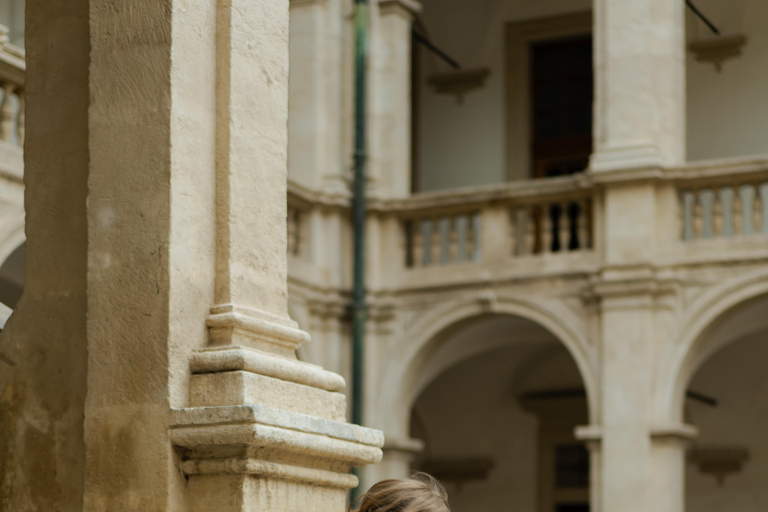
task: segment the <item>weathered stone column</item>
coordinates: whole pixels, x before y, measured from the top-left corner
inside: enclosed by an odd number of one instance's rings
[[[379,197],[398,198],[411,195],[411,151],[412,137],[411,114],[411,34],[414,15],[421,11],[421,5],[415,0],[378,0],[378,15],[374,20],[374,45],[371,57],[372,74],[369,101],[371,105],[370,163],[372,183],[372,194]]]
[[[88,360],[86,326],[87,282],[87,228],[86,205],[89,155],[88,136],[89,1],[50,2],[46,0],[27,0],[27,21],[26,134],[25,143],[26,270],[24,294],[0,336],[0,511],[40,510],[82,511],[85,472],[84,417]]]
[[[0,373],[2,453],[2,508],[12,510],[207,510],[232,511],[343,510],[346,489],[356,484],[349,467],[376,461],[381,455],[382,434],[344,423],[343,378],[296,360],[295,348],[309,337],[288,318],[286,296],[286,189],[288,0],[117,0],[74,0],[66,5],[34,0],[28,3],[27,143],[28,275],[25,296],[3,333],[2,362],[14,368]]]
[[[685,72],[684,3],[664,0],[641,0],[629,2],[621,0],[595,0],[595,44],[596,99],[595,118],[595,152],[592,158],[591,167],[593,171],[646,168],[680,164],[685,157]]]
[[[347,121],[342,99],[345,88],[343,73],[343,36],[345,9],[341,0],[290,0],[290,63],[289,142],[289,177],[297,183],[312,189],[345,196],[349,195],[346,172],[349,167],[349,154],[345,154],[341,128]]]

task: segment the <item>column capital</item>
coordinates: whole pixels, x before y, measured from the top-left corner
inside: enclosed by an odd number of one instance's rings
[[[420,2],[416,0],[379,0],[378,4],[380,13],[383,16],[394,14],[400,15],[410,21],[412,21],[414,17],[422,12],[422,6]]]

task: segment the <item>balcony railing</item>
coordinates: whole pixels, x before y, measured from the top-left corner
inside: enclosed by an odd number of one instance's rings
[[[755,162],[710,164],[700,168],[691,168],[682,175],[678,183],[678,189],[680,204],[680,231],[682,240],[686,242],[705,239],[748,238],[760,235],[768,235],[768,162],[754,161]]]
[[[509,183],[489,188],[420,195],[398,201],[388,201],[374,206],[383,213],[398,217],[405,240],[404,264],[408,268],[418,268],[442,265],[466,265],[477,264],[499,256],[508,258],[556,256],[592,250],[594,237],[593,189],[584,175],[547,180]]]

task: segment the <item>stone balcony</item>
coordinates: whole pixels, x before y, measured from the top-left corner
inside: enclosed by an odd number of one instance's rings
[[[368,231],[368,271],[371,288],[386,292],[429,289],[504,281],[531,280],[579,275],[593,275],[612,265],[601,238],[606,220],[602,197],[605,187],[617,184],[588,173],[560,178],[512,182],[493,186],[414,195],[405,199],[371,201]],[[653,261],[646,262],[657,268],[675,268],[709,264],[722,265],[768,258],[768,157],[691,163],[683,167],[621,177],[624,188],[654,182],[658,207],[655,219],[636,215],[626,230],[655,228],[657,241]],[[348,205],[344,198],[325,196],[291,185],[289,189],[289,244],[291,279],[317,286],[348,285],[344,263],[348,264],[350,236]],[[328,279],[337,270],[344,275]]]

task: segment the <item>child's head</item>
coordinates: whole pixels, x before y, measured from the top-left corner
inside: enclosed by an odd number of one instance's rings
[[[450,512],[445,489],[439,482],[429,475],[421,473],[406,479],[394,479],[381,481],[370,488],[359,500],[359,507],[355,512]]]

